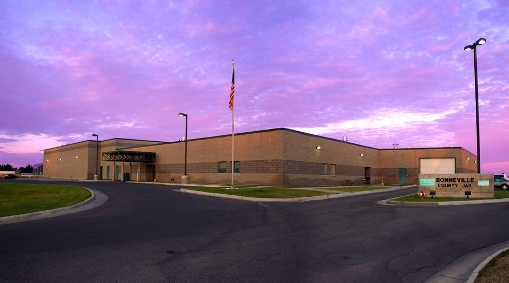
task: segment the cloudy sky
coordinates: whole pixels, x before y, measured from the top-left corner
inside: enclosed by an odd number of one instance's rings
[[[23,165],[41,163],[44,149],[85,140],[95,140],[92,134],[99,134],[99,139],[124,138],[164,141],[177,141],[184,135],[185,120],[177,114],[183,112],[189,115],[189,139],[219,135],[231,133],[231,111],[228,107],[232,62],[235,58],[235,132],[243,132],[282,127],[339,139],[346,135],[350,142],[378,148],[390,148],[397,143],[400,148],[460,146],[476,154],[474,70],[474,52],[462,49],[483,36],[488,41],[477,49],[478,66],[482,171],[492,173],[509,172],[509,0],[431,0],[427,1],[407,0],[382,1],[372,0],[283,0],[279,1],[235,0],[141,1],[1,0],[0,6],[0,164]]]

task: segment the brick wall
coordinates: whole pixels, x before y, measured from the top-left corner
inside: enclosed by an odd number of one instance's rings
[[[95,171],[96,153],[96,142],[85,141],[83,142],[45,150],[43,162],[44,166],[43,176],[53,178],[76,179],[92,179]]]
[[[435,158],[452,157],[456,159],[457,173],[465,173],[477,170],[474,162],[475,156],[461,148],[399,149],[386,149],[382,150],[324,137],[283,129],[271,130],[237,134],[235,138],[235,160],[240,162],[240,174],[235,174],[235,180],[241,183],[283,185],[302,184],[306,185],[333,184],[344,184],[346,178],[359,183],[367,176],[371,177],[371,184],[380,183],[383,177],[386,184],[399,184],[399,168],[407,168],[407,184],[415,183],[419,170],[419,158]],[[216,183],[229,183],[231,179],[231,135],[188,140],[187,171],[191,182]],[[184,142],[173,142],[165,143],[118,139],[99,142],[99,154],[128,146],[138,146],[127,150],[132,151],[156,152],[156,163],[140,163],[141,181],[149,181],[153,179],[152,170],[155,165],[155,178],[159,181],[180,181],[180,177],[184,172]],[[85,141],[76,144],[45,150],[44,175],[50,177],[91,179],[95,172],[96,156],[96,141]],[[110,166],[110,178],[114,177],[114,166],[122,163],[100,160],[99,166],[103,166],[103,178],[106,178],[106,167]],[[329,170],[323,175],[323,164],[335,165],[335,174],[331,175]],[[218,173],[218,162],[227,162],[226,173]],[[125,163],[123,172],[127,172]]]

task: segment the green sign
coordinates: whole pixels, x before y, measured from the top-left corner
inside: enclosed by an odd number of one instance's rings
[[[478,180],[478,186],[489,186],[489,180]]]
[[[422,178],[424,179],[420,179],[420,186],[435,186],[435,179],[433,178]]]

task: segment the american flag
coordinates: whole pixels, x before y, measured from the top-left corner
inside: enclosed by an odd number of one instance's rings
[[[232,111],[233,110],[234,104],[234,95],[235,89],[234,74],[234,70],[232,70],[232,78],[230,94],[229,107]]]

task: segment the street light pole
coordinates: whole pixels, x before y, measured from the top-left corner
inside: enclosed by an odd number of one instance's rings
[[[96,168],[95,172],[98,180],[98,169],[99,159],[98,142],[98,134],[93,134],[91,135],[96,137],[96,151],[97,157],[96,164]]]
[[[185,135],[185,161],[184,172],[184,176],[187,176],[187,138],[188,120],[188,115],[184,113],[179,113],[180,118],[181,117],[185,117],[186,118]]]
[[[480,152],[480,135],[479,118],[479,114],[478,91],[478,84],[477,61],[477,55],[476,51],[477,49],[476,47],[485,43],[487,39],[483,38],[481,38],[471,45],[465,46],[464,49],[466,51],[474,50],[474,62],[475,84],[475,90],[476,112],[476,120],[477,142],[477,171],[480,175],[481,171],[480,164],[481,164],[480,159],[481,161]]]

